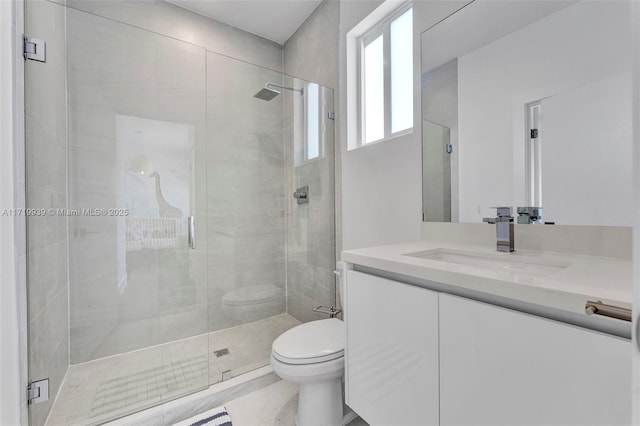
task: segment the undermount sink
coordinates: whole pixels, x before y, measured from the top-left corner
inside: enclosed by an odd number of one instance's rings
[[[407,253],[403,255],[459,265],[463,265],[490,270],[504,270],[516,273],[520,273],[538,275],[547,275],[561,270],[570,265],[562,262],[545,259],[540,259],[534,256],[521,255],[513,253],[495,254],[478,253],[474,252],[441,248],[434,249],[411,253]]]

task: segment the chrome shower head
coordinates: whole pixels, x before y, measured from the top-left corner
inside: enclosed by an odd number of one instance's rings
[[[280,91],[266,87],[264,87],[258,92],[253,96],[256,98],[261,99],[266,101],[270,101],[274,98],[280,94]]]
[[[280,91],[270,88],[270,86],[276,87],[282,89],[293,91],[303,95],[304,93],[303,89],[288,87],[268,82],[261,90],[254,95],[256,98],[268,101],[270,101],[281,93]]]

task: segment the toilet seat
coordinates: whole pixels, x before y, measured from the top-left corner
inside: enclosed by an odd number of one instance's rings
[[[335,318],[313,321],[299,325],[285,332],[274,341],[272,347],[272,354],[274,358],[283,363],[290,364],[310,364],[330,361],[344,356],[344,350],[346,339],[346,330],[343,322]]]

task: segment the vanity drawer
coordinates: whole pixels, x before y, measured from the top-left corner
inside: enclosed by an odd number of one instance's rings
[[[346,277],[346,304],[345,317],[347,328],[346,369],[346,403],[371,425],[438,425],[438,293],[429,290],[355,271],[348,269]]]
[[[625,425],[631,423],[631,345],[630,340],[463,298],[442,294],[439,299],[440,337],[440,425]]]

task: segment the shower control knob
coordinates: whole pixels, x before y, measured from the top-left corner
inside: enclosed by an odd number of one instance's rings
[[[309,202],[308,195],[308,186],[304,186],[304,187],[299,188],[293,193],[293,197],[297,200],[297,204],[305,204]]]

